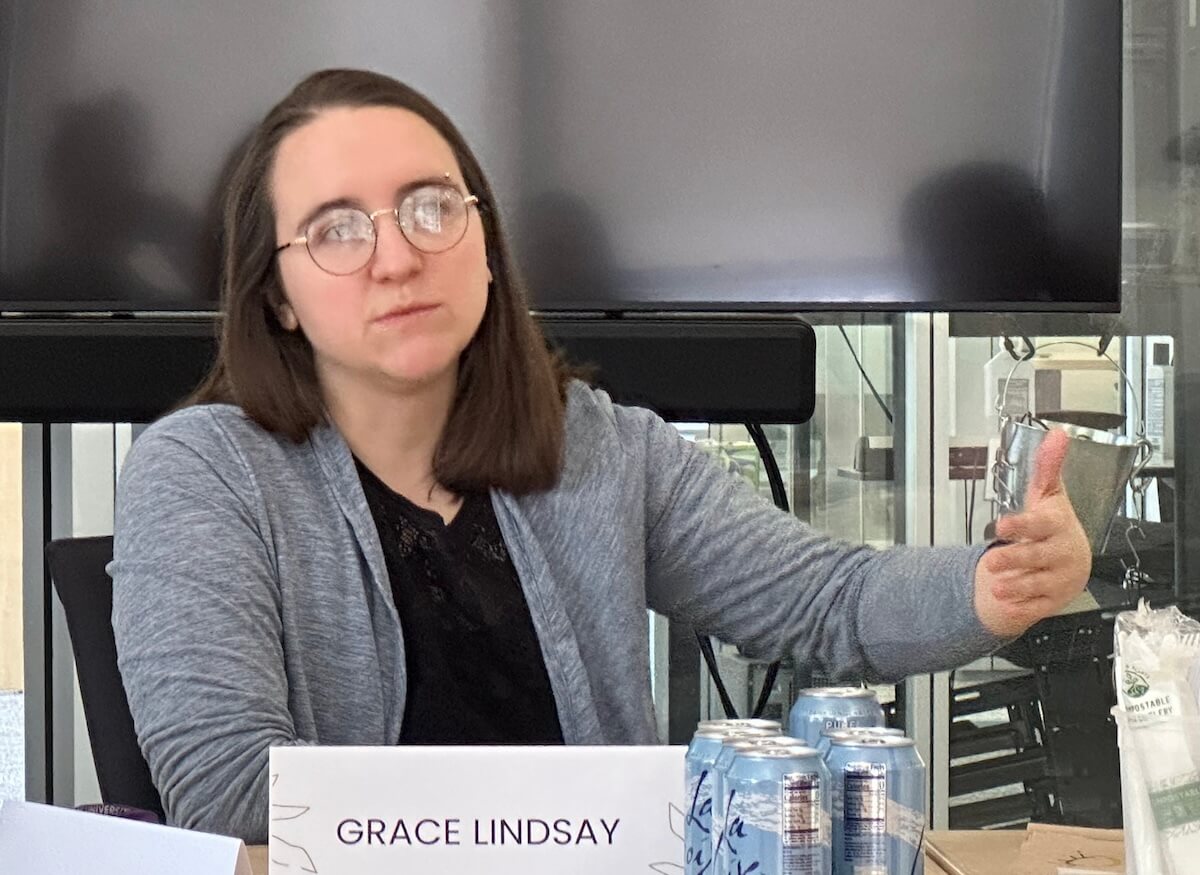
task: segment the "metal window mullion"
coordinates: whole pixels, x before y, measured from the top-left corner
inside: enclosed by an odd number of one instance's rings
[[[50,782],[53,776],[48,754],[52,729],[52,716],[48,708],[48,672],[50,647],[48,638],[49,618],[47,583],[42,556],[45,523],[43,515],[44,482],[46,475],[44,436],[47,427],[37,424],[22,424],[21,466],[22,488],[22,580],[24,657],[25,765],[25,794],[28,801],[50,802]]]
[[[64,609],[51,584],[48,569],[45,573],[47,599],[50,605],[49,624],[50,647],[47,657],[50,738],[49,745],[51,783],[49,800],[57,805],[73,806],[75,802],[75,692],[74,660]],[[49,425],[48,470],[44,499],[50,506],[43,509],[43,518],[49,522],[49,540],[70,536],[72,532],[72,437],[70,424]],[[38,560],[44,566],[44,543],[38,549]]]
[[[896,458],[897,491],[903,498],[903,542],[909,544],[930,544],[932,539],[932,521],[930,509],[931,460],[929,427],[932,401],[929,394],[931,357],[930,352],[931,324],[928,314],[906,314],[902,319],[900,351],[895,356],[901,367],[896,381],[902,387],[903,403],[894,404],[894,433],[903,453],[903,458]],[[908,678],[905,682],[905,728],[933,777],[932,677],[927,674]],[[927,785],[926,814],[933,821],[937,797],[931,780]]]
[[[938,313],[930,316],[929,421],[931,544],[938,545],[958,543],[957,518],[949,473],[951,423],[956,393],[952,378],[953,374],[948,314]],[[950,672],[941,672],[931,676],[931,717],[932,737],[929,764],[932,794],[930,820],[933,829],[949,829],[950,763],[949,735],[951,724]]]

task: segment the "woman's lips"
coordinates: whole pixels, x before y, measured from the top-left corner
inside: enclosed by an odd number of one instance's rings
[[[401,308],[397,308],[371,321],[375,324],[384,325],[401,324],[419,318],[435,311],[441,305],[435,304],[424,304]]]

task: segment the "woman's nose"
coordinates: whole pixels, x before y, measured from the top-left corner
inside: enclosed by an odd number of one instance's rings
[[[422,253],[412,245],[404,235],[396,221],[394,213],[388,212],[375,218],[376,234],[376,245],[370,268],[373,277],[379,280],[392,279],[409,275],[421,267]]]

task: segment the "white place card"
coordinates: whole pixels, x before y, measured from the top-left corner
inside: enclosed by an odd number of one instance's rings
[[[271,749],[271,813],[269,849],[271,875],[331,875],[347,871],[362,875],[394,875],[399,872],[510,875],[613,875],[677,875],[683,871],[682,806],[685,749],[681,747],[424,747],[300,747]]]
[[[0,872],[24,875],[61,875],[65,873],[86,873],[90,875],[133,875],[143,873],[170,873],[174,875],[252,875],[245,846],[241,840],[35,803],[9,801],[0,803]]]

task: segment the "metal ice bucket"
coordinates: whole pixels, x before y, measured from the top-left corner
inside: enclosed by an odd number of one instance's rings
[[[1127,487],[1149,462],[1154,447],[1145,437],[1144,422],[1139,422],[1136,437],[1116,435],[1107,431],[1035,419],[1028,415],[1019,419],[1002,416],[1000,448],[992,471],[993,482],[1001,514],[1023,510],[1027,491],[1035,471],[1038,449],[1051,429],[1062,429],[1071,437],[1061,473],[1066,493],[1095,553],[1103,551],[1114,518],[1124,502]],[[1136,395],[1125,371],[1110,357],[1105,355],[1122,377],[1130,393]],[[1005,410],[1008,383],[1006,379],[1004,390],[997,402],[997,412]],[[1063,345],[1088,346],[1072,341],[1058,341],[1044,346]]]
[[[1038,450],[1051,428],[1063,429],[1071,439],[1064,462],[1062,476],[1067,495],[1095,553],[1103,549],[1113,520],[1124,501],[1127,486],[1149,460],[1153,445],[1146,439],[1118,436],[1109,432],[1050,422],[1044,425],[1007,419],[1002,428],[1000,453],[1003,458],[997,466],[995,488],[1004,512],[1022,510],[1028,487],[1033,478]]]

